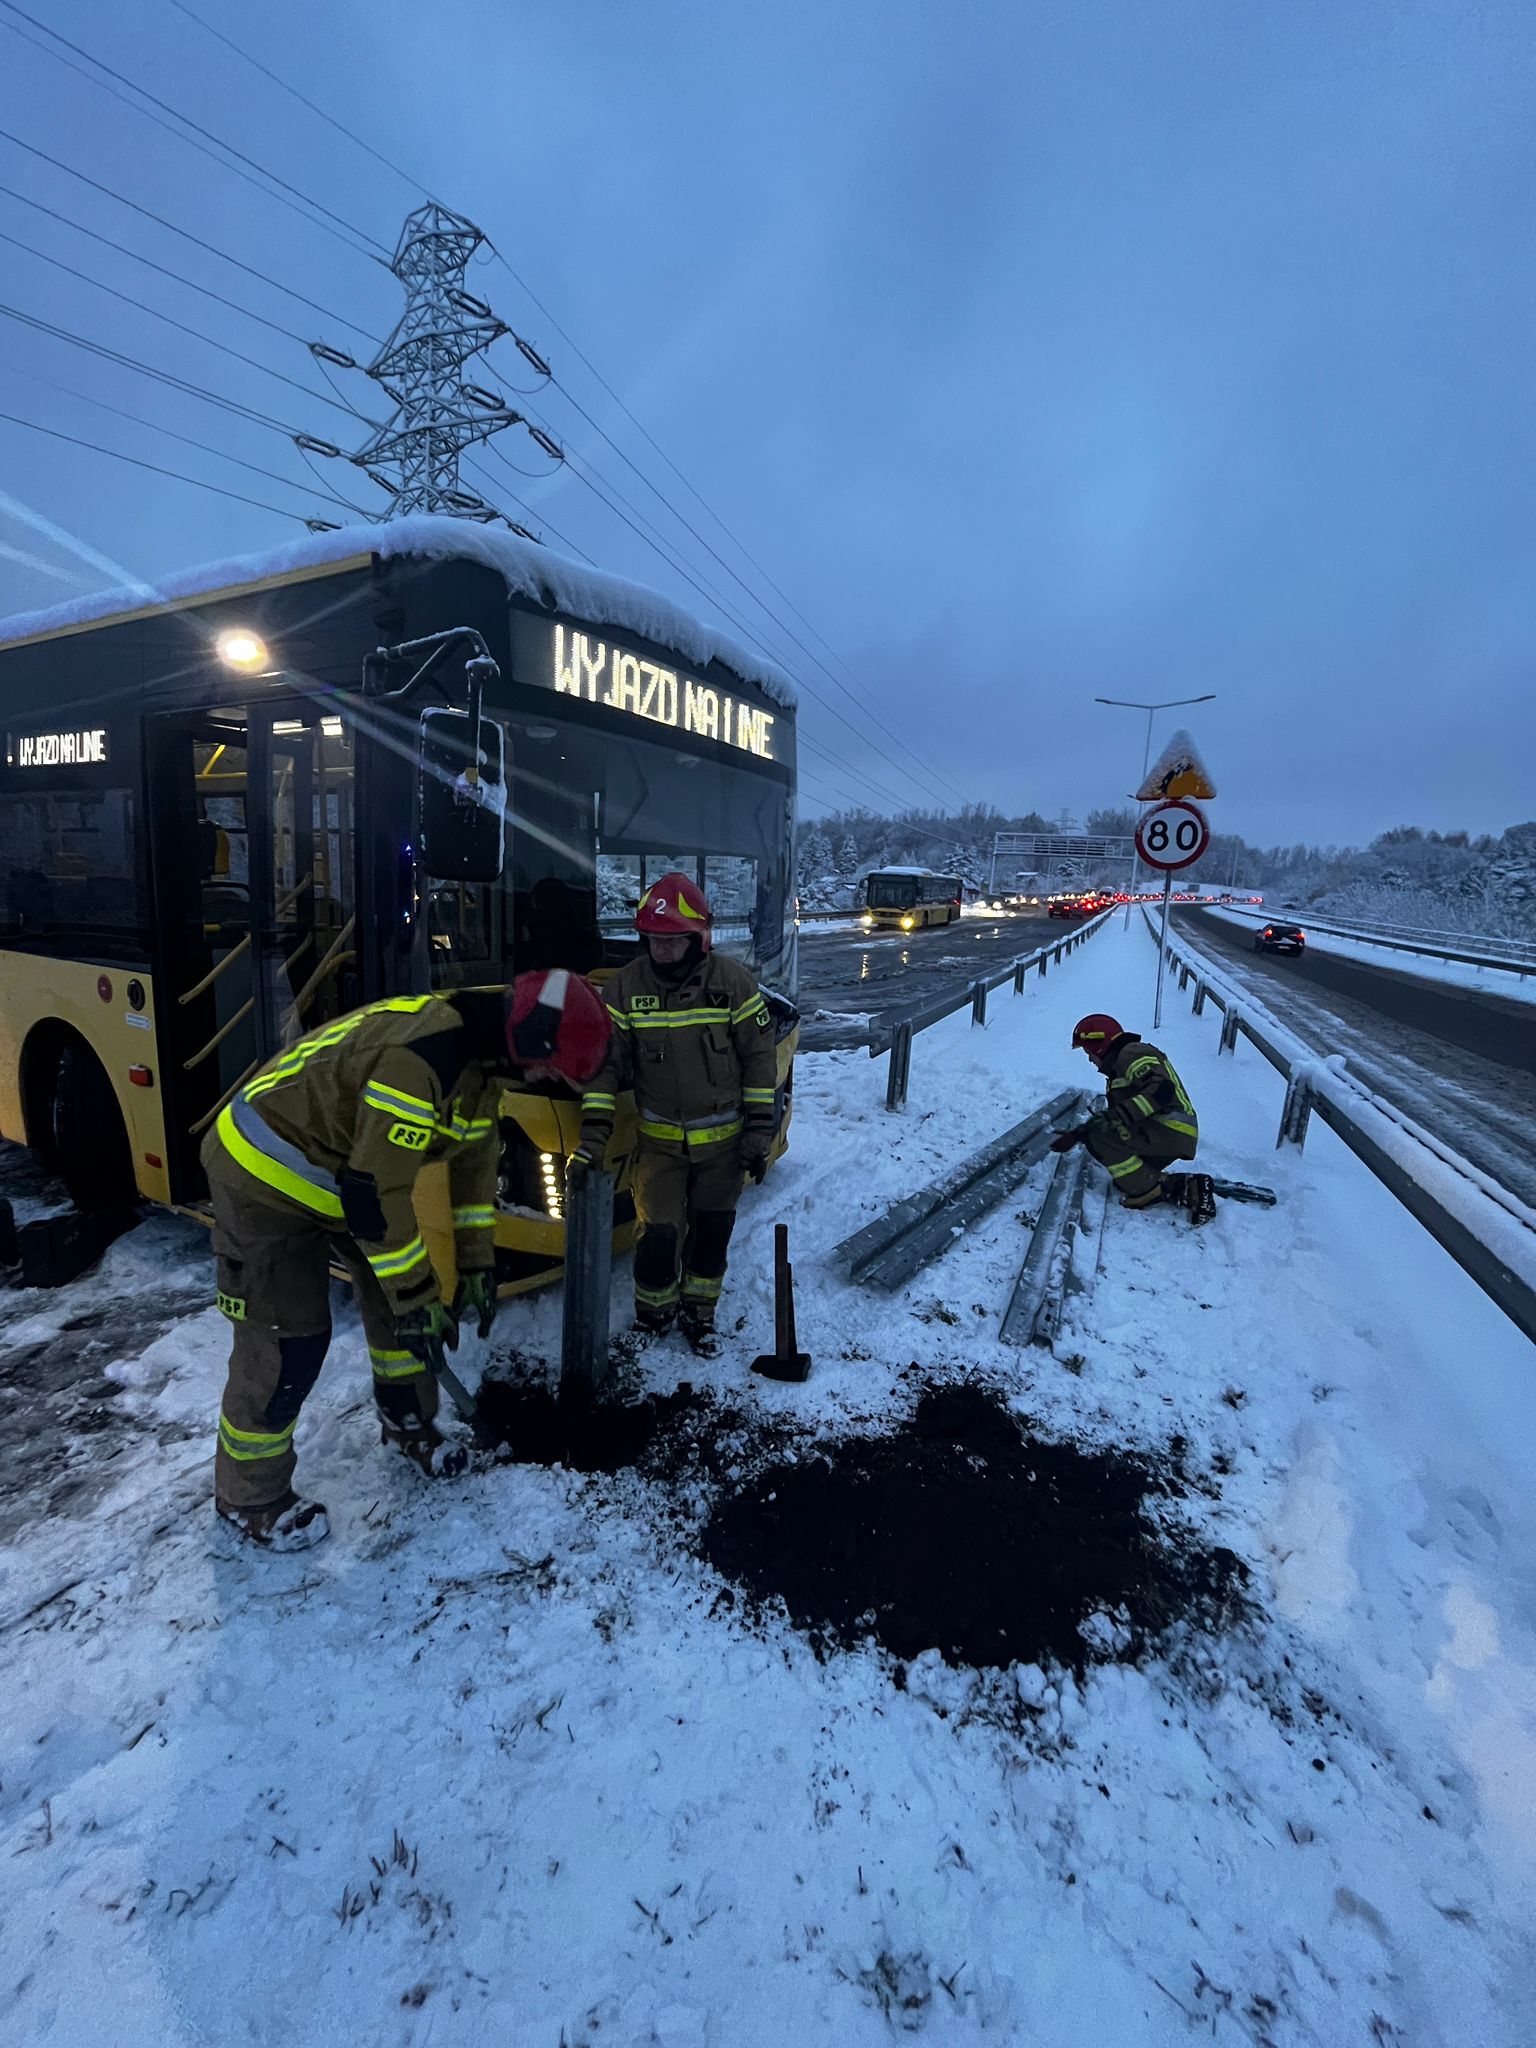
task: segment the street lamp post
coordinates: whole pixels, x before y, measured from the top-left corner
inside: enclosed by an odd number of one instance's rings
[[[1138,790],[1144,785],[1150,762],[1150,750],[1154,717],[1158,711],[1214,700],[1217,693],[1212,692],[1184,699],[1148,703],[1135,700],[1116,700],[1097,696],[1094,701],[1118,708],[1132,708],[1147,712],[1147,724],[1142,775],[1138,783]],[[1160,1024],[1162,982],[1166,947],[1167,918],[1165,901],[1163,936],[1160,946],[1156,1015],[1154,1029]],[[1133,843],[1133,861],[1129,894],[1134,901],[1139,877],[1139,855]],[[1128,903],[1126,921],[1128,925],[1131,907]]]

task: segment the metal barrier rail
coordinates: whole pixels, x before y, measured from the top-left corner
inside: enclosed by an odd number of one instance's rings
[[[970,1005],[973,1024],[986,1024],[987,994],[1011,978],[1016,996],[1024,992],[1025,977],[1032,967],[1043,977],[1051,961],[1061,961],[1116,914],[1118,906],[1064,933],[1059,939],[1015,959],[1000,969],[961,985],[956,993],[932,998],[890,1021],[887,1012],[871,1033],[869,1045],[871,1059],[890,1053],[885,1106],[889,1112],[899,1110],[906,1104],[913,1036]]]
[[[1316,1084],[1318,1057],[1301,1048],[1302,1057],[1293,1057],[1244,1011],[1242,992],[1224,984],[1207,962],[1189,957],[1170,935],[1168,956],[1183,989],[1194,983],[1193,1012],[1201,1015],[1208,999],[1224,1012],[1217,1054],[1235,1050],[1238,1035],[1246,1037],[1287,1082],[1276,1145],[1303,1146],[1311,1113],[1316,1113],[1526,1336],[1536,1342],[1536,1289],[1375,1137],[1349,1107]],[[1346,1082],[1368,1114],[1391,1122],[1362,1092]],[[1156,943],[1157,935],[1144,911],[1148,933]],[[1439,1155],[1424,1147],[1426,1156],[1443,1165]]]
[[[1378,945],[1386,949],[1414,953],[1451,962],[1489,967],[1523,976],[1536,971],[1536,943],[1513,939],[1488,942],[1505,949],[1502,953],[1476,952],[1434,944],[1433,940],[1462,938],[1466,935],[1409,927],[1348,922],[1303,912],[1268,912],[1236,904],[1206,903],[1179,907],[1212,909],[1273,923],[1293,919],[1320,931]]]

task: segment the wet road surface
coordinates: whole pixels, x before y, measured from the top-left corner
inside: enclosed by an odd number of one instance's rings
[[[1250,931],[1205,912],[1184,909],[1173,914],[1176,929],[1285,1022],[1320,1055],[1343,1053],[1355,1078],[1449,1145],[1529,1208],[1536,1209],[1536,1007],[1438,985],[1318,952],[1293,957],[1256,953]]]
[[[867,1043],[871,1022],[886,1010],[900,1009],[956,989],[978,974],[995,972],[1071,928],[1069,924],[1047,918],[1043,908],[985,918],[964,918],[959,923],[906,934],[819,929],[814,925],[802,926],[798,942],[802,1049],[819,1050]]]

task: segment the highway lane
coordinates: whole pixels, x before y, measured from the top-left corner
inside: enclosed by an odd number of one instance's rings
[[[995,972],[1068,929],[1061,921],[1048,919],[1043,908],[985,918],[964,918],[955,924],[906,934],[835,930],[803,925],[799,939],[799,1001],[803,1017],[801,1046],[809,1051],[867,1043],[871,1022],[886,1010],[901,1008],[951,990],[978,974]]]
[[[1251,992],[1319,1054],[1343,1053],[1353,1076],[1463,1155],[1532,1210],[1536,1210],[1536,1007],[1427,983],[1402,972],[1385,970],[1315,951],[1299,957],[1256,953],[1250,931],[1212,914],[1187,908],[1174,911],[1174,926],[1233,981]]]

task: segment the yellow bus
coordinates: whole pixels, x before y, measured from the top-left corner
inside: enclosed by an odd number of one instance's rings
[[[154,593],[118,593],[0,624],[0,1137],[35,1148],[82,1207],[155,1202],[198,1210],[206,1193],[197,1159],[202,1134],[238,1086],[281,1047],[361,1004],[387,996],[504,982],[525,968],[563,965],[603,978],[634,948],[633,909],[648,882],[671,868],[694,875],[714,905],[716,942],[748,963],[766,986],[779,1031],[781,1132],[787,1124],[796,1021],[792,870],[796,716],[788,680],[654,593],[566,562],[534,544],[455,519],[418,519],[319,534],[271,555],[179,576]],[[504,1292],[537,1286],[561,1271],[563,1165],[576,1140],[580,1105],[562,1089],[529,1087],[503,1097],[498,1266]],[[625,1189],[633,1119],[626,1102],[615,1137],[620,1243],[633,1235],[633,1208]],[[421,1194],[424,1227],[448,1246],[442,1189]]]
[[[946,925],[961,915],[962,879],[921,868],[893,867],[872,871],[865,879],[865,928],[890,928],[909,932],[930,925]]]

